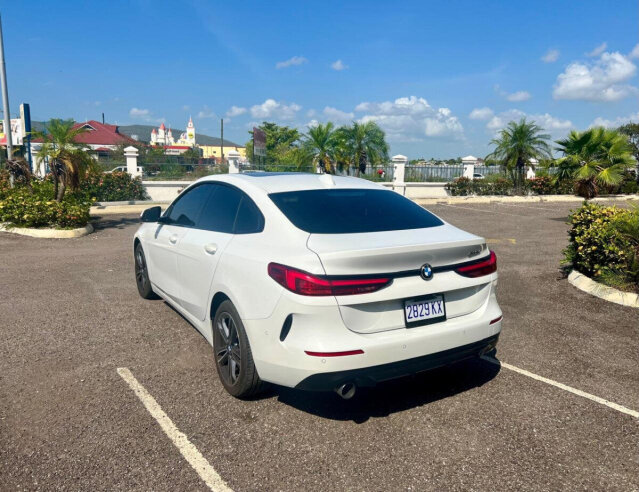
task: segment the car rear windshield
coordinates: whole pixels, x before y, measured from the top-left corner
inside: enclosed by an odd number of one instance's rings
[[[309,233],[330,234],[361,233],[426,228],[443,225],[442,221],[432,214],[416,204],[393,191],[365,189],[335,189],[331,190],[313,190],[273,193],[269,195],[273,202],[296,227]]]

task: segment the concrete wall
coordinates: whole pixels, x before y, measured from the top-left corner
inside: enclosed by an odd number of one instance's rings
[[[449,194],[445,188],[446,183],[436,182],[409,182],[404,184],[405,188],[403,194],[408,198],[414,199],[421,198],[437,198],[448,197]],[[391,189],[393,188],[393,183],[379,183],[384,186]],[[401,187],[396,191],[402,192]]]
[[[143,181],[143,185],[152,201],[169,202],[176,198],[182,190],[191,184],[191,181]],[[421,183],[411,182],[405,184],[405,190],[403,194],[407,197],[412,199],[427,198],[440,198],[449,196],[445,188],[445,183],[433,183],[427,182]],[[392,189],[393,183],[379,183],[386,187]]]
[[[151,201],[166,202],[170,202],[174,200],[182,190],[191,184],[191,181],[143,181],[142,183],[149,196]]]

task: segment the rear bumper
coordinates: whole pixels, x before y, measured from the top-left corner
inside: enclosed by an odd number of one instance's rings
[[[360,387],[373,386],[381,382],[394,379],[432,369],[484,354],[496,347],[499,335],[495,335],[473,343],[435,353],[400,361],[364,368],[315,374],[307,377],[294,387],[298,389],[316,391],[328,391],[346,383],[353,383]]]

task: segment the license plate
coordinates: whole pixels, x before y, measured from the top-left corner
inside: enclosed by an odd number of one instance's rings
[[[445,302],[443,294],[435,294],[415,299],[405,300],[404,305],[405,324],[407,328],[438,322],[446,320]]]

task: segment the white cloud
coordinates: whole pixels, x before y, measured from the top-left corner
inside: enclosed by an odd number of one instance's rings
[[[499,85],[495,85],[494,88],[497,93],[509,101],[514,102],[519,102],[527,100],[532,97],[530,93],[526,91],[518,91],[511,93],[509,93],[501,89]]]
[[[452,115],[451,111],[447,108],[432,108],[425,99],[414,96],[398,98],[394,101],[376,102],[364,102],[357,105],[354,111],[365,113],[359,120],[363,122],[370,121],[376,121],[387,133],[389,140],[400,141],[421,141],[426,137],[446,137],[461,138],[463,134],[463,128],[457,117]]]
[[[239,116],[246,113],[247,109],[243,107],[232,106],[226,113],[227,118],[228,117],[234,117]]]
[[[504,128],[511,121],[518,121],[525,117],[529,121],[533,121],[547,132],[555,136],[560,136],[564,135],[566,131],[574,127],[570,120],[564,120],[555,117],[547,113],[541,114],[528,114],[522,111],[516,109],[512,109],[495,115],[487,122],[486,129],[496,132]]]
[[[312,119],[305,125],[309,128],[313,128],[319,125],[319,124],[318,120],[314,119]]]
[[[202,119],[211,118],[218,118],[214,111],[211,110],[208,106],[204,106],[202,110],[198,112],[198,118]]]
[[[530,93],[526,91],[518,91],[507,95],[506,98],[509,101],[514,102],[518,102],[525,101],[531,98],[532,97]]]
[[[290,120],[295,118],[297,112],[303,108],[295,103],[288,105],[282,102],[278,102],[273,99],[267,99],[265,102],[259,105],[255,105],[250,108],[250,113],[253,118],[274,118],[284,120]]]
[[[584,63],[578,62],[571,63],[557,78],[557,82],[554,86],[553,95],[554,99],[566,99],[596,101],[617,101],[637,92],[636,88],[623,83],[633,77],[636,71],[636,66],[625,56],[617,52],[603,53],[597,61]]]
[[[546,53],[546,54],[541,57],[541,60],[546,63],[552,63],[558,60],[560,53],[560,51],[556,49],[549,49]]]
[[[635,123],[639,122],[639,112],[638,112],[622,117],[618,117],[613,120],[606,119],[599,117],[594,120],[590,125],[590,127],[601,126],[609,128],[615,128],[631,122]]]
[[[307,117],[311,118],[315,116],[316,115],[316,111],[313,109],[309,109],[306,114]]]
[[[129,115],[134,118],[145,118],[149,117],[150,113],[151,112],[147,109],[141,109],[134,107],[129,111]]]
[[[324,108],[323,113],[327,118],[335,123],[339,124],[349,122],[354,119],[354,112],[345,112],[332,107],[328,106]]]
[[[486,120],[492,117],[494,114],[493,110],[487,107],[477,108],[473,109],[469,115],[469,119],[482,120]]]
[[[608,43],[604,42],[598,46],[591,51],[587,53],[586,52],[586,56],[591,57],[596,57],[600,55],[605,51],[607,47],[607,44]]]
[[[342,61],[343,60],[339,59],[338,60],[332,63],[331,66],[332,69],[337,71],[341,71],[349,68],[347,64],[346,66]]]
[[[628,55],[628,58],[632,59],[636,59],[639,58],[639,45],[638,43]]]
[[[276,63],[275,67],[278,69],[287,68],[291,66],[296,66],[301,65],[308,62],[308,61],[305,57],[301,56],[294,56],[290,58],[290,59]]]

